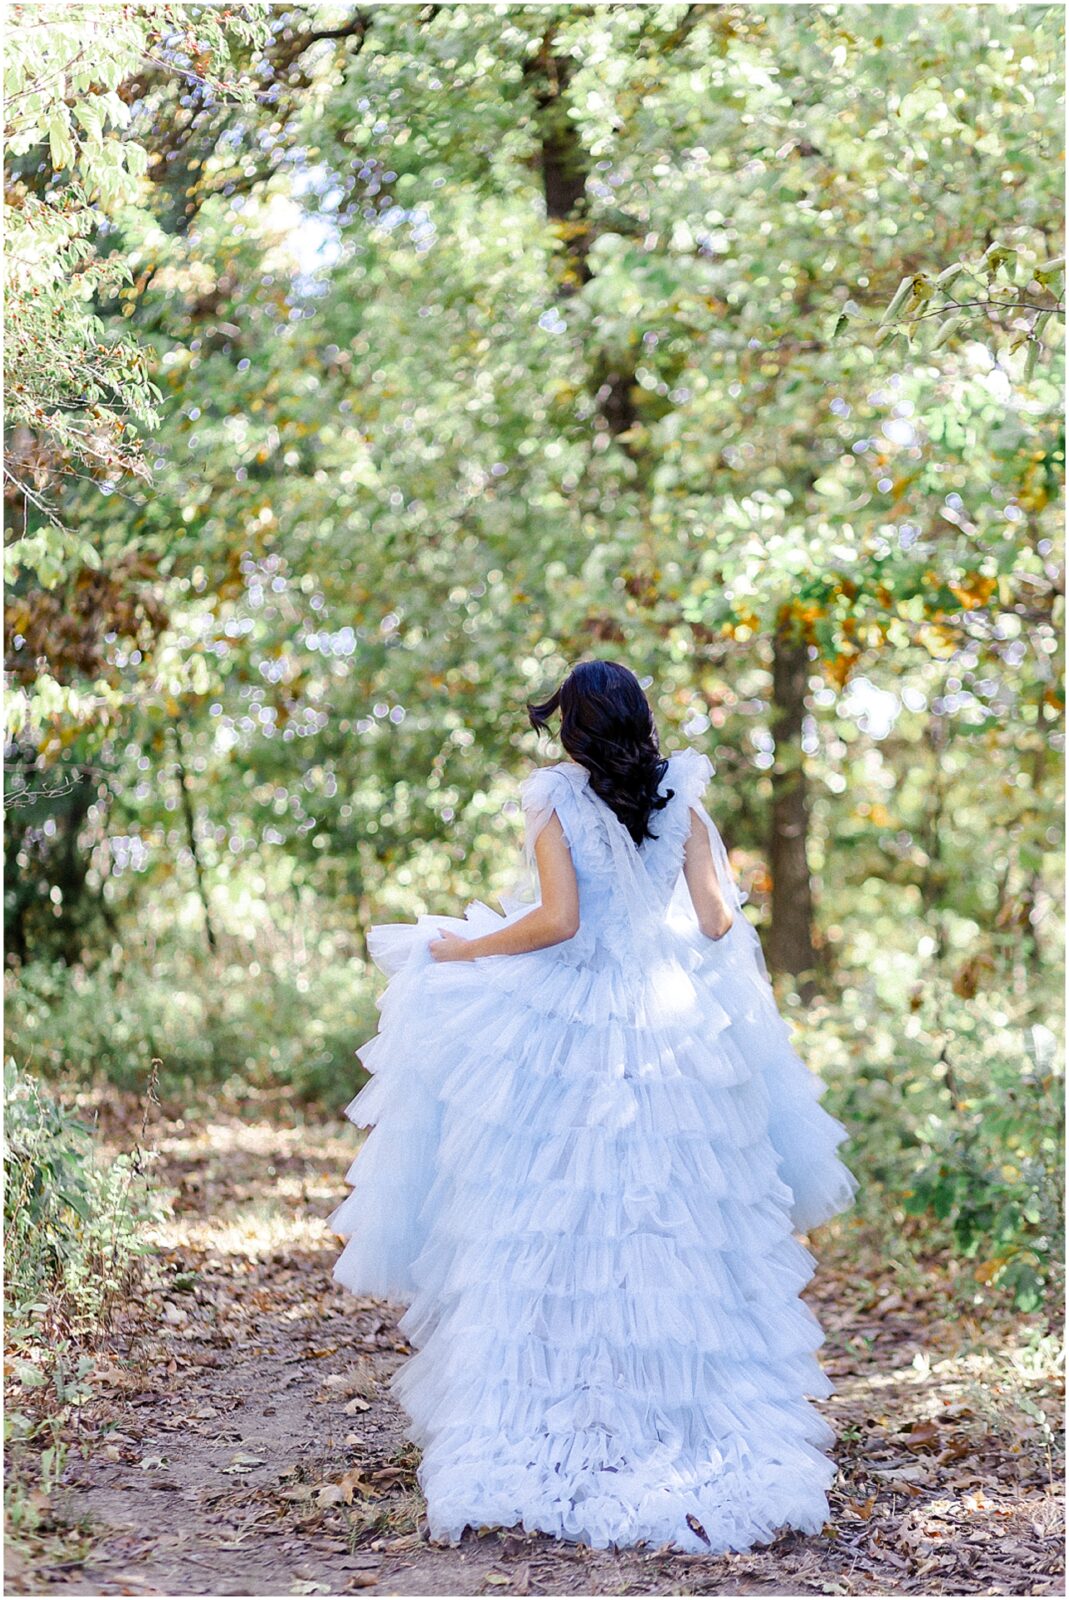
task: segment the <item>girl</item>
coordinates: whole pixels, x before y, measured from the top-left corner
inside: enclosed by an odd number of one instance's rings
[[[796,1237],[849,1206],[858,1183],[834,1153],[847,1132],[817,1103],[825,1087],[794,1054],[718,830],[701,803],[713,766],[694,748],[661,758],[651,709],[634,674],[613,662],[580,663],[548,701],[528,709],[538,731],[559,711],[561,743],[572,759],[533,771],[522,787],[528,865],[537,868],[538,902],[504,902],[505,916],[476,901],[459,917],[375,927],[368,937],[373,958],[389,976],[378,1035],[358,1052],[373,1078],[346,1110],[357,1125],[375,1125],[347,1178],[355,1187],[330,1220],[349,1239],[333,1275],[353,1292],[407,1303],[400,1327],[415,1351],[389,1383],[410,1417],[432,1538],[457,1543],[466,1526],[514,1525],[597,1546],[667,1543],[682,1551],[745,1551],[785,1526],[816,1532],[827,1518],[833,1431],[808,1400],[834,1391],[813,1353],[824,1340],[818,1320],[799,1297],[816,1259]]]

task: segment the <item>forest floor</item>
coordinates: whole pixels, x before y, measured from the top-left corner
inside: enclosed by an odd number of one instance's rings
[[[297,1126],[279,1105],[246,1105],[205,1118],[162,1118],[154,1131],[158,1180],[173,1196],[173,1216],[157,1227],[146,1287],[114,1330],[53,1500],[53,1535],[8,1557],[7,1593],[105,1595],[346,1595],[365,1588],[389,1595],[767,1594],[782,1595],[1029,1595],[1063,1593],[1059,1462],[1048,1446],[1062,1414],[1057,1387],[1020,1356],[1031,1322],[1019,1314],[982,1324],[949,1308],[942,1266],[928,1273],[889,1259],[886,1245],[857,1217],[838,1219],[810,1241],[822,1264],[805,1296],[827,1331],[820,1357],[838,1392],[819,1404],[839,1434],[830,1519],[818,1536],[789,1533],[747,1555],[685,1556],[662,1550],[594,1551],[520,1533],[468,1532],[455,1550],[429,1544],[415,1470],[418,1460],[384,1382],[407,1353],[392,1306],[352,1298],[330,1281],[339,1245],[322,1221],[343,1195],[357,1135],[341,1120]],[[136,1123],[113,1101],[101,1127],[119,1148],[137,1141]]]

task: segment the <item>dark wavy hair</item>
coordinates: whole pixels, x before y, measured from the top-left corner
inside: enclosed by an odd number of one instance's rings
[[[547,701],[527,706],[530,722],[539,733],[546,731],[552,714],[560,712],[560,742],[571,757],[589,772],[591,787],[627,828],[636,845],[657,837],[648,826],[652,813],[663,808],[675,790],[659,796],[658,789],[669,764],[659,753],[658,737],[651,707],[634,673],[613,661],[593,660],[577,664]]]

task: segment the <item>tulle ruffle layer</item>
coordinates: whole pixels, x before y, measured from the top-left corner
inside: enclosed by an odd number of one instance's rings
[[[828,1518],[827,1492],[836,1471],[817,1445],[787,1442],[780,1433],[772,1450],[744,1446],[737,1433],[726,1437],[722,1447],[705,1443],[699,1454],[652,1450],[642,1457],[614,1448],[618,1420],[608,1427],[586,1430],[563,1423],[552,1433],[542,1428],[526,1437],[502,1439],[493,1429],[468,1428],[450,1453],[448,1467],[430,1466],[421,1473],[432,1536],[455,1543],[452,1530],[466,1523],[548,1532],[561,1539],[600,1548],[643,1544],[655,1549],[667,1543],[684,1552],[707,1553],[742,1552],[772,1540],[784,1526],[815,1534]],[[638,1437],[657,1440],[657,1421],[647,1415],[629,1425],[644,1427]],[[473,1503],[480,1507],[476,1520],[470,1516]]]
[[[817,1103],[824,1086],[800,1063],[764,978],[749,970],[746,945],[698,943],[666,926],[663,946],[642,964],[621,962],[602,944],[437,966],[425,950],[440,925],[472,936],[502,926],[502,918],[477,901],[461,919],[422,917],[417,924],[372,930],[371,951],[391,980],[381,1000],[381,1032],[358,1053],[373,1077],[346,1110],[355,1123],[375,1126],[348,1175],[355,1188],[330,1219],[349,1239],[334,1276],[354,1291],[408,1302],[401,1326],[416,1352],[391,1379],[423,1454],[420,1472],[433,1537],[456,1541],[467,1525],[516,1525],[599,1546],[647,1542],[698,1551],[748,1550],[786,1525],[814,1532],[826,1518],[832,1432],[807,1399],[834,1392],[815,1355],[824,1334],[800,1296],[816,1260],[791,1231],[835,1213],[857,1184],[832,1154],[846,1132]]]
[[[819,1104],[828,1090],[825,1082],[802,1062],[791,1044],[791,1030],[780,1013],[765,971],[758,936],[752,924],[740,914],[726,938],[716,943],[688,937],[700,960],[694,979],[700,987],[706,976],[719,982],[724,993],[731,995],[730,1043],[761,1075],[769,1092],[768,1136],[780,1159],[780,1176],[793,1192],[791,1218],[794,1229],[807,1233],[851,1206],[859,1182],[835,1152],[848,1137],[846,1128]]]
[[[502,1341],[502,1329],[491,1319],[461,1335],[444,1323],[395,1375],[390,1387],[414,1420],[410,1431],[424,1452],[421,1473],[432,1536],[455,1542],[467,1525],[521,1525],[599,1547],[643,1541],[688,1550],[741,1550],[770,1537],[784,1524],[815,1532],[824,1522],[834,1466],[822,1452],[833,1442],[833,1430],[797,1390],[813,1381],[799,1357],[777,1359],[776,1364],[717,1359],[664,1341],[655,1352],[622,1348],[606,1335],[590,1341],[578,1366],[568,1350],[531,1336]],[[817,1393],[831,1392],[822,1374]]]

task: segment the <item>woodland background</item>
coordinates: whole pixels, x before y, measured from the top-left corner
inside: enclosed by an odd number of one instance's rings
[[[960,1332],[955,1372],[1053,1486],[1062,1243],[1061,901],[1063,346],[1062,7],[1051,5],[37,5],[10,6],[6,40],[6,923],[9,1409],[14,1537],[40,1569],[75,1537],[57,1499],[85,1442],[109,1429],[100,1371],[129,1372],[137,1305],[196,1319],[210,1275],[174,1244],[197,1164],[252,1137],[316,1145],[361,1082],[353,1051],[374,1031],[379,976],[365,960],[367,925],[494,897],[518,867],[517,780],[557,751],[536,745],[523,709],[582,655],[623,659],[649,684],[665,749],[692,742],[717,766],[711,797],[799,1045],[852,1134],[844,1153],[863,1183],[856,1213],[829,1230],[829,1269],[873,1305]],[[249,1259],[298,1225],[265,1157],[243,1202]],[[342,1179],[330,1146],[321,1216]]]

